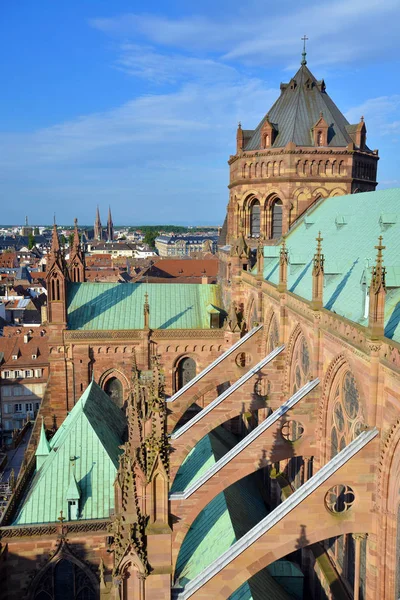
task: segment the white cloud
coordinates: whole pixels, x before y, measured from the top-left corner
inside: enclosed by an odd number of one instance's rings
[[[260,80],[242,79],[231,82],[193,83],[180,87],[175,93],[143,96],[132,100],[113,110],[91,114],[47,128],[24,134],[0,134],[1,195],[6,199],[10,193],[18,206],[18,201],[29,197],[32,204],[39,203],[35,210],[38,215],[42,204],[44,216],[48,211],[45,206],[57,202],[60,219],[67,213],[70,221],[76,213],[82,222],[89,219],[97,202],[106,204],[116,202],[120,210],[115,210],[115,220],[133,222],[164,219],[190,222],[201,221],[208,215],[208,222],[222,221],[227,201],[228,168],[226,164],[229,154],[235,151],[237,121],[246,117],[245,126],[254,127],[266,112],[278,94],[278,90],[269,90]]]
[[[117,67],[129,74],[157,83],[167,83],[172,84],[182,81],[204,81],[216,80],[220,81],[237,79],[238,75],[236,68],[208,58],[200,58],[176,54],[163,54],[149,47],[136,44],[124,43],[120,49],[120,54],[116,62]]]
[[[376,60],[383,56],[393,57],[399,46],[399,40],[397,24],[400,17],[400,4],[398,0],[370,0],[366,6],[365,0],[334,0],[330,2],[310,1],[304,5],[293,0],[283,2],[271,9],[265,10],[265,1],[259,0],[238,10],[233,18],[230,11],[224,19],[218,18],[214,19],[198,15],[177,19],[147,14],[127,14],[105,19],[92,19],[91,25],[109,34],[126,38],[138,36],[154,44],[187,51],[200,51],[220,53],[224,61],[239,61],[247,63],[267,65],[277,61],[292,66],[294,57],[300,56],[301,47],[300,37],[305,30],[310,37],[309,50],[313,65],[350,64]]]
[[[389,135],[395,135],[400,133],[400,123],[399,119],[400,105],[400,95],[391,95],[372,98],[367,100],[361,104],[348,110],[345,116],[352,123],[359,123],[361,115],[365,117],[368,134],[374,139]]]

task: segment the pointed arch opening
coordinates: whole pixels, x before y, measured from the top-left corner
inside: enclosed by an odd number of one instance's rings
[[[178,362],[175,375],[175,390],[177,391],[183,387],[193,379],[196,375],[196,370],[197,366],[195,360],[189,356],[184,357]]]
[[[260,237],[260,220],[261,214],[260,203],[258,199],[254,199],[250,206],[250,237],[256,238]]]
[[[276,239],[281,237],[283,228],[283,205],[281,200],[278,198],[274,200],[271,206],[271,238]]]
[[[65,557],[61,557],[61,559],[48,566],[39,580],[31,597],[34,600],[98,600],[99,594],[97,587],[94,583],[93,578],[82,568],[75,562]]]
[[[106,382],[104,386],[104,390],[114,403],[120,408],[122,408],[124,403],[123,392],[123,387],[121,381],[116,377],[110,377]]]

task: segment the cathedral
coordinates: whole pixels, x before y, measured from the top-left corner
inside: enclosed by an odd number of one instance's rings
[[[326,83],[313,77],[304,51],[299,71],[282,87],[279,97],[254,130],[237,129],[236,154],[229,156],[229,203],[219,242],[219,275],[218,284],[94,283],[85,282],[85,257],[80,244],[77,221],[70,258],[66,262],[55,228],[47,268],[48,306],[44,319],[49,336],[50,378],[21,472],[0,525],[0,598],[40,600],[267,600],[313,599],[394,600],[400,592],[400,188],[376,191],[378,151],[368,148],[365,119],[350,125],[329,96]],[[96,237],[102,231],[98,213]]]

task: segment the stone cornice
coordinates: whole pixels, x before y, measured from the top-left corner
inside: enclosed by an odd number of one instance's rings
[[[7,538],[12,538],[31,537],[49,535],[53,536],[59,532],[60,528],[60,524],[48,523],[50,524],[13,526],[3,527],[0,528],[0,539]],[[96,532],[107,532],[110,524],[112,520],[94,520],[70,522],[64,522],[62,525],[64,532],[69,534],[73,533]]]
[[[249,151],[239,154],[230,156],[228,163],[230,165],[240,159],[246,158],[263,157],[270,157],[286,155],[356,155],[364,157],[369,157],[378,160],[379,158],[378,154],[374,154],[373,152],[367,152],[356,149],[350,150],[346,147],[339,147],[335,149],[333,148],[309,147],[311,148],[297,148],[292,150],[288,150],[285,148],[279,148],[268,150],[261,150]]]
[[[100,342],[121,341],[138,341],[143,339],[144,333],[147,337],[148,332],[145,330],[110,330],[98,331],[66,330],[64,333],[64,338],[66,342],[92,342],[96,343]],[[195,338],[208,339],[219,339],[224,337],[224,329],[209,329],[199,330],[193,329],[189,330],[183,329],[172,329],[168,330],[158,329],[151,331],[151,339],[155,340],[170,339],[191,339]]]
[[[352,183],[355,178],[351,177],[337,176],[339,177],[327,177],[323,175],[306,177],[298,176],[294,179],[294,173],[279,176],[264,178],[256,178],[236,179],[226,186],[231,189],[237,186],[246,185],[253,185],[270,183],[272,184],[291,183],[295,182],[300,183],[304,182],[306,184],[314,183],[319,186],[323,184],[329,183],[342,184],[340,183],[348,184]],[[370,183],[373,185],[377,185],[374,181],[361,179],[360,181],[364,183]]]

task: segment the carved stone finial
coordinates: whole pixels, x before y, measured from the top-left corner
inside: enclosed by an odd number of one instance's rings
[[[312,279],[313,283],[312,298],[312,304],[314,309],[320,309],[323,305],[323,290],[324,268],[324,256],[322,252],[322,247],[321,243],[323,239],[320,231],[316,239],[317,243],[316,253],[314,255],[313,264]]]
[[[376,262],[372,270],[371,290],[375,293],[379,291],[381,287],[385,288],[386,269],[383,265],[383,256],[382,251],[387,247],[382,244],[383,236],[379,236],[378,240],[378,244],[375,248],[377,252]]]

